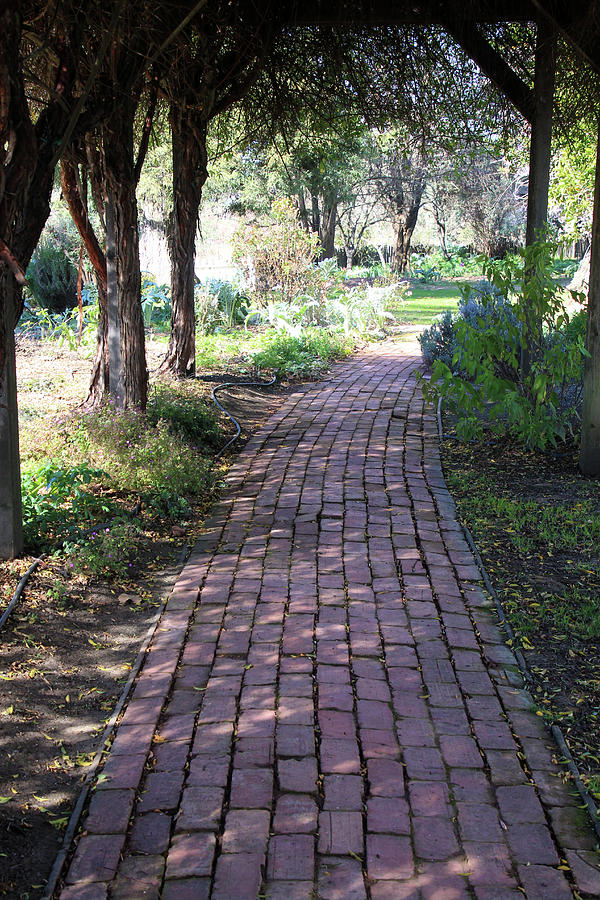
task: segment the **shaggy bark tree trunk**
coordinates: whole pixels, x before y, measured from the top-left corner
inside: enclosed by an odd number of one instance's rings
[[[61,183],[62,193],[92,265],[98,293],[98,323],[96,349],[86,402],[87,406],[98,406],[109,390],[109,363],[107,337],[107,279],[106,258],[91,224],[87,211],[87,205],[81,195],[80,188],[81,180],[77,179],[76,164],[69,160],[63,160],[61,164]]]
[[[13,273],[0,264],[0,459],[2,463],[0,470],[0,558],[13,558],[21,554],[23,547],[21,494],[16,375],[14,337],[14,326],[16,305]]]
[[[117,323],[119,337],[121,372],[110,372],[111,395],[114,388],[119,404],[125,407],[138,407],[145,411],[147,398],[147,376],[145,352],[145,337],[141,303],[141,283],[134,155],[133,150],[133,128],[135,104],[131,98],[125,98],[118,112],[108,120],[103,136],[103,149],[105,176],[105,203],[113,210],[117,288]],[[109,312],[109,340],[111,324]]]
[[[319,237],[322,247],[322,251],[321,255],[322,259],[327,259],[335,257],[335,236],[337,220],[337,202],[333,201],[328,205],[324,207],[320,221]]]
[[[589,355],[585,361],[581,440],[579,466],[582,473],[588,476],[600,476],[600,126],[599,124],[595,182],[595,186],[591,249],[587,322],[587,348]]]
[[[173,172],[173,195],[174,203],[169,238],[171,261],[171,330],[168,350],[161,369],[169,371],[179,379],[195,375],[195,321],[194,278],[195,246],[202,190],[207,177],[207,153],[206,144],[208,120],[200,119],[188,106],[182,107],[175,103],[171,107],[170,119],[172,132]]]
[[[394,272],[405,273],[410,267],[410,250],[411,242],[421,206],[425,184],[424,180],[420,180],[414,184],[410,204],[406,212],[396,223],[394,248],[391,267]]]

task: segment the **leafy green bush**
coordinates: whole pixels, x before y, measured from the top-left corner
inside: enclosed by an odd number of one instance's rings
[[[457,319],[455,324],[456,342],[451,366],[439,358],[434,362],[431,383],[424,386],[426,397],[433,402],[442,397],[450,409],[458,414],[457,434],[464,439],[481,438],[485,427],[496,433],[509,433],[530,448],[542,448],[565,438],[577,413],[577,405],[572,387],[581,379],[585,349],[581,334],[569,335],[567,331],[569,320],[565,307],[565,297],[552,278],[554,245],[540,242],[519,252],[518,261],[488,262],[484,268],[495,290],[481,295],[481,303],[490,312],[490,316]],[[527,350],[530,365],[523,370],[521,363],[521,347]]]
[[[466,285],[461,288],[461,298],[456,315],[448,310],[429,328],[424,330],[419,337],[424,362],[431,366],[438,358],[455,372],[461,370],[461,346],[458,337],[458,322],[463,321],[477,331],[485,331],[497,329],[504,334],[503,322],[508,319],[514,326],[517,321],[511,304],[492,283],[486,280],[482,280],[473,285]],[[519,349],[515,345],[515,353]]]
[[[270,222],[264,226],[256,224],[243,224],[233,237],[233,258],[243,271],[245,277],[252,285],[252,296],[257,303],[264,304],[271,298],[291,302],[298,294],[305,291],[310,284],[312,275],[312,264],[317,252],[318,237],[308,232],[300,225],[297,211],[290,199],[284,198],[273,202]]]
[[[432,366],[436,360],[440,360],[449,368],[453,368],[453,361],[456,348],[456,331],[455,324],[456,318],[451,310],[446,310],[429,328],[424,330],[419,336],[419,341],[423,359],[426,365]]]
[[[166,284],[158,285],[150,273],[142,273],[141,298],[143,317],[146,328],[158,327],[163,328],[170,323],[171,310],[170,289]]]
[[[114,513],[115,506],[100,493],[90,490],[91,486],[106,478],[106,473],[85,463],[68,466],[48,460],[21,474],[24,538],[27,547],[38,552],[67,539],[79,532],[82,524],[97,521]]]
[[[238,286],[227,281],[211,280],[195,286],[195,313],[197,330],[202,334],[216,333],[224,329],[229,329],[244,322],[248,311],[247,306],[248,300]]]
[[[294,375],[315,376],[323,372],[334,359],[348,355],[353,350],[349,340],[337,335],[331,335],[320,329],[306,329],[300,338],[280,334],[264,349],[254,354],[252,358],[255,365],[260,371],[266,369],[278,372],[281,375]]]
[[[51,240],[43,240],[38,244],[27,269],[26,275],[29,288],[35,300],[39,306],[53,313],[62,313],[66,310],[73,308],[77,302],[77,269],[62,247]]]
[[[204,401],[199,398],[194,385],[179,384],[175,387],[165,384],[157,384],[149,396],[147,410],[148,421],[156,427],[160,421],[167,422],[171,430],[199,448],[212,452],[222,444],[222,433],[213,407],[208,407]]]
[[[140,528],[133,521],[115,521],[110,526],[91,532],[83,542],[65,548],[70,554],[71,567],[74,572],[81,572],[99,577],[120,578],[126,577],[137,554],[140,537]]]
[[[206,460],[196,447],[192,446],[164,419],[158,419],[155,424],[144,414],[136,410],[118,410],[109,401],[98,409],[89,411],[78,418],[72,437],[77,448],[109,473],[116,489],[136,492],[161,491],[167,489],[180,495],[201,493],[209,483],[209,468]]]

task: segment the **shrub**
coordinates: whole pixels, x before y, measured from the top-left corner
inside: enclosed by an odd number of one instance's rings
[[[136,410],[118,410],[109,401],[97,409],[87,412],[77,420],[73,434],[73,439],[77,447],[110,474],[116,489],[137,492],[147,492],[169,490],[180,495],[200,493],[209,484],[209,469],[206,461],[196,446],[192,446],[164,419],[158,419],[155,424],[144,414]]]
[[[311,281],[312,264],[317,251],[318,236],[306,232],[299,222],[297,211],[290,199],[284,198],[273,202],[271,222],[264,226],[256,224],[240,226],[233,239],[233,259],[241,268],[245,276],[252,285],[252,292],[257,302],[264,304],[271,297],[285,301],[292,301],[300,293],[306,290]]]
[[[33,550],[40,551],[71,537],[78,532],[82,523],[89,523],[114,513],[114,504],[99,493],[91,490],[91,486],[106,477],[106,473],[83,463],[76,465],[63,465],[50,459],[22,473],[22,493],[24,537],[26,545]]]
[[[210,452],[219,447],[222,441],[222,433],[213,408],[209,408],[203,400],[199,398],[194,385],[178,384],[176,388],[165,384],[157,384],[149,396],[147,410],[148,421],[156,427],[160,421],[166,422],[173,433],[179,435],[197,447],[206,449]]]
[[[419,336],[419,341],[423,359],[426,365],[432,366],[437,359],[443,362],[448,368],[452,368],[456,342],[455,317],[451,310],[446,310],[429,328],[424,330]]]
[[[77,302],[77,269],[61,246],[48,239],[40,242],[33,255],[26,273],[29,287],[37,304],[43,308],[53,313],[62,313],[66,310],[73,308]]]
[[[315,376],[323,372],[334,359],[348,355],[352,349],[351,343],[341,336],[331,335],[320,329],[305,330],[301,337],[293,337],[285,335],[279,335],[265,348],[254,354],[252,358],[256,368],[273,370],[282,375],[294,375]]]
[[[133,522],[117,521],[106,527],[91,532],[82,543],[65,548],[70,554],[71,569],[75,572],[82,572],[100,577],[123,578],[127,576],[137,554],[140,538],[140,528]]]
[[[464,438],[481,438],[485,426],[497,433],[508,433],[531,448],[542,448],[565,438],[577,413],[573,385],[581,378],[583,357],[586,353],[581,333],[569,334],[564,295],[552,278],[554,245],[540,242],[519,252],[518,261],[490,262],[484,268],[495,290],[482,293],[479,302],[484,305],[485,315],[469,309],[468,298],[464,307],[467,315],[454,321],[455,343],[451,367],[441,359],[434,360],[431,384],[424,387],[427,398],[433,400],[443,397],[449,408],[458,414],[457,433]],[[521,368],[521,346],[527,349],[530,366]]]

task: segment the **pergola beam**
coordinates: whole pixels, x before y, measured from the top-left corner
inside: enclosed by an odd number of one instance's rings
[[[306,0],[301,5],[294,0],[288,0],[280,5],[277,11],[277,20],[287,25],[344,26],[446,25],[449,20],[486,23],[490,24],[502,22],[526,22],[535,20],[535,11],[529,0],[466,0],[421,0],[355,0],[339,0],[335,2],[329,0]]]
[[[510,101],[521,114],[526,121],[532,123],[534,118],[535,110],[534,92],[514,71],[495,48],[489,43],[473,21],[450,19],[444,25],[445,29],[474,61],[482,71]]]

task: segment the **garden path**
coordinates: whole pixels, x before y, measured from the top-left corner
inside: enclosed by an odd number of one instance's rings
[[[245,447],[230,472],[228,489],[175,586],[102,772],[60,896],[61,900],[192,900],[310,900],[492,900],[600,896],[592,831],[556,764],[556,749],[524,690],[515,660],[494,618],[442,476],[435,417],[423,403],[415,376],[418,358],[389,341],[335,367],[328,379],[289,398]]]

